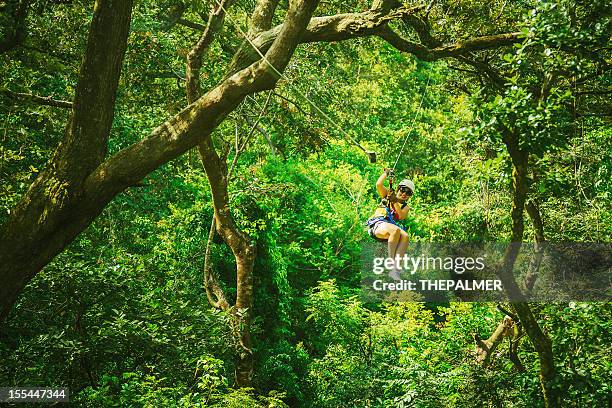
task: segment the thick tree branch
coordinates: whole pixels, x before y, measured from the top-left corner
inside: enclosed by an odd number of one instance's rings
[[[193,103],[201,96],[200,83],[200,72],[203,55],[209,47],[216,35],[223,25],[225,14],[225,8],[229,6],[231,0],[221,0],[221,8],[217,5],[213,5],[211,9],[206,27],[204,27],[202,36],[190,51],[187,56],[186,79],[186,93],[188,102]],[[211,245],[217,226],[217,217],[214,216],[211,223],[205,249],[204,268],[204,284],[207,297],[210,304],[217,309],[228,310],[230,305],[220,285],[217,277],[214,272],[210,261]],[[212,150],[207,154],[214,154],[218,158],[212,145],[202,144],[201,146],[204,151],[208,149]],[[216,180],[220,183],[223,180]]]
[[[113,196],[139,180],[162,164],[176,157],[206,138],[218,125],[246,96],[260,91],[272,89],[278,79],[266,61],[260,60],[224,80],[220,84],[157,128],[146,138],[120,151],[97,168],[88,178],[85,189],[89,193],[106,197]],[[287,15],[283,28],[266,55],[268,61],[282,72],[288,63],[297,45],[306,23],[316,4],[315,0],[299,1],[299,7],[294,7]]]
[[[72,190],[62,174],[66,174],[64,161],[54,159],[56,163],[43,172],[10,215],[8,221],[0,227],[0,280],[6,283],[0,286],[0,319],[6,317],[18,295],[29,280],[98,216],[111,199],[126,188],[135,184],[150,172],[206,139],[224,118],[249,94],[273,88],[278,80],[264,61],[258,61],[231,76],[153,131],[148,137],[118,152],[90,172],[78,173],[79,165],[73,166],[70,176],[86,179]],[[115,91],[113,69],[108,69],[120,64],[129,25],[131,2],[127,0],[118,1],[100,0],[95,9],[84,65],[93,64],[94,60],[105,66],[91,73],[88,67],[81,70],[75,103],[73,108],[76,112],[69,127],[71,132],[82,134],[85,138],[76,140],[72,135],[55,154],[56,158],[71,153],[77,160],[82,149],[84,163],[79,166],[86,170],[95,160],[86,160],[107,150],[94,135],[104,139],[108,136],[101,130],[110,127],[111,115],[92,112],[94,104],[100,111],[108,105]],[[268,52],[267,59],[282,71],[286,67],[317,4],[316,0],[295,0],[287,14],[283,28]],[[85,112],[90,112],[95,121],[83,121]],[[110,78],[103,76],[95,80],[100,72],[108,73]],[[83,146],[87,141],[92,141],[95,146]],[[116,38],[123,37],[123,44]]]
[[[302,43],[321,42],[332,42],[356,38],[374,34],[382,27],[390,21],[399,19],[412,14],[422,9],[422,5],[410,8],[402,7],[391,11],[386,14],[382,14],[377,10],[370,10],[360,13],[350,13],[321,17],[317,17],[312,19],[307,28],[301,41]],[[260,35],[254,43],[263,47],[269,40],[267,37],[273,34],[277,28],[273,29]]]
[[[334,42],[372,35],[376,35],[382,38],[401,51],[413,54],[418,58],[429,61],[438,59],[465,55],[471,52],[506,46],[522,41],[521,34],[517,32],[478,37],[447,45],[441,45],[431,48],[426,45],[406,40],[386,25],[389,21],[409,18],[424,8],[424,6],[408,8],[402,6],[395,8],[387,5],[359,13],[349,13],[312,18],[300,41],[301,43],[322,42]],[[234,72],[259,58],[250,44],[245,42],[234,58],[229,72]],[[261,52],[265,52],[280,30],[280,25],[257,35],[252,42]],[[427,39],[424,30],[421,35],[428,45],[440,43],[433,38]]]
[[[84,200],[82,187],[85,179],[100,163],[106,154],[107,142],[114,114],[115,95],[118,84],[120,69],[125,52],[131,16],[132,2],[128,0],[99,0],[96,4],[88,36],[88,41],[79,76],[71,115],[64,138],[46,169],[39,175],[28,191],[13,210],[7,222],[0,226],[0,280],[4,282],[0,287],[0,319],[5,318],[18,295],[27,282],[97,216],[112,197],[105,198],[92,196]]]
[[[253,268],[255,257],[255,245],[247,235],[241,231],[232,217],[229,205],[228,186],[228,171],[225,157],[221,158],[217,153],[210,138],[208,138],[198,145],[198,150],[210,184],[214,207],[214,220],[210,227],[215,226],[217,231],[232,251],[236,262],[236,302],[233,308],[233,320],[232,325],[237,343],[241,346],[236,367],[236,380],[239,386],[249,386],[253,372],[251,339],[250,332],[250,318],[253,301]],[[208,269],[205,273],[207,288],[207,294],[212,291],[216,298],[216,303],[224,307],[223,301],[224,297],[208,263]]]
[[[424,6],[408,8],[402,6],[397,2],[389,2],[385,1],[375,6],[370,10],[359,13],[349,13],[312,18],[299,42],[304,43],[341,41],[366,36],[375,35],[385,40],[400,51],[412,54],[418,58],[429,61],[445,58],[465,56],[472,52],[502,47],[522,41],[521,33],[517,32],[478,37],[451,44],[442,45],[434,38],[426,35],[427,26],[420,27],[411,18],[418,12],[422,10]],[[416,31],[420,33],[423,43],[418,43],[407,40],[387,26],[387,22],[399,19],[410,21],[406,24],[416,25]],[[234,72],[260,58],[249,43],[244,43],[234,57],[229,72]],[[281,26],[277,26],[258,35],[251,41],[261,52],[265,52],[278,34]],[[470,64],[480,69],[487,68],[474,61]],[[495,79],[494,73],[487,72]]]
[[[55,165],[71,178],[77,177],[74,181],[79,182],[102,162],[107,152],[109,135],[114,116],[115,98],[126,47],[131,18],[132,0],[108,0],[98,2],[89,32],[84,61],[81,66],[68,130],[56,156]]]
[[[210,12],[207,24],[202,35],[199,40],[190,51],[187,56],[186,79],[187,84],[186,87],[187,98],[189,103],[193,103],[201,96],[200,91],[200,71],[202,64],[203,55],[211,44],[219,30],[222,28],[225,16],[225,11],[230,4],[232,0],[221,0],[220,5],[213,5]]]
[[[386,14],[383,14],[377,10],[370,10],[360,13],[349,13],[312,18],[303,34],[299,39],[300,43],[325,42],[334,42],[376,34],[379,29],[390,21],[421,10],[422,6],[410,8],[401,7]],[[229,72],[233,72],[251,63],[259,57],[248,42],[244,43],[232,62]],[[267,50],[278,35],[282,26],[278,26],[261,33],[252,40],[253,45],[263,53]]]
[[[447,45],[443,45],[433,48],[429,48],[422,44],[413,42],[404,38],[390,28],[386,27],[379,29],[378,36],[382,38],[397,49],[414,55],[418,58],[427,61],[431,61],[444,58],[460,56],[467,54],[471,52],[501,47],[511,45],[522,41],[522,34],[518,32],[478,37]]]
[[[248,34],[250,38],[261,32],[270,29],[271,27],[274,14],[280,0],[258,0],[251,16],[251,26]]]
[[[512,305],[522,325],[538,354],[540,365],[540,379],[546,407],[560,407],[559,393],[554,388],[556,373],[552,348],[552,342],[542,330],[519,288],[513,275],[514,266],[521,247],[524,229],[523,213],[525,208],[525,202],[528,190],[527,172],[528,160],[528,153],[520,148],[518,135],[505,128],[503,132],[503,138],[513,163],[513,203],[511,212],[512,224],[512,233],[511,242],[506,249],[499,275],[504,287],[512,301]]]
[[[236,301],[232,311],[234,333],[240,347],[236,369],[236,381],[239,386],[249,386],[253,373],[253,366],[250,324],[253,302],[253,268],[255,257],[255,245],[251,240],[236,224],[230,212],[228,189],[228,178],[236,163],[241,147],[236,135],[236,153],[229,172],[225,157],[219,157],[210,138],[205,139],[198,144],[198,150],[210,184],[214,208],[214,218],[209,236],[209,241],[214,227],[232,251],[236,262]],[[296,1],[289,10],[287,19],[278,36],[268,51],[266,57],[256,64],[267,71],[271,69],[270,64],[282,72],[288,61],[287,50],[292,53],[298,43],[302,31],[314,10],[314,6],[309,12],[307,2],[300,4]],[[199,62],[203,48],[202,43],[209,38],[207,29],[200,42],[195,46],[190,54],[188,66],[188,85],[192,84],[192,89],[187,91],[189,102],[193,102],[199,91],[199,86],[193,86],[194,78],[199,75]],[[207,288],[207,295],[214,305],[223,306],[224,297],[208,263],[205,273]],[[252,135],[269,102],[271,94],[269,94],[257,121],[245,139],[245,145]],[[208,27],[217,20],[222,21],[226,6],[219,5],[220,18],[215,19],[215,9],[211,14]],[[292,27],[288,27],[288,21],[294,23],[303,24],[298,32]],[[271,89],[278,79],[275,71],[271,81]],[[262,72],[262,75],[271,76],[269,72]],[[303,8],[296,7],[296,3]]]
[[[256,126],[259,121],[264,114],[268,106],[271,94],[269,93],[268,97],[261,111],[257,121],[242,142],[236,141],[236,151],[231,165],[224,178],[222,170],[223,165],[214,151],[211,146],[203,145],[202,148],[205,156],[201,156],[202,162],[206,170],[210,166],[218,165],[222,168],[216,168],[212,177],[215,183],[215,187],[210,189],[217,195],[221,194],[220,200],[228,199],[227,192],[227,184],[223,182],[230,179],[239,156],[252,136]],[[213,216],[205,249],[204,267],[205,287],[208,300],[212,306],[221,310],[228,310],[230,306],[217,278],[212,269],[212,265],[210,261],[211,245],[217,226],[217,216]],[[226,225],[225,230],[234,228],[235,224],[232,219],[231,225]],[[220,176],[221,178],[214,178]]]

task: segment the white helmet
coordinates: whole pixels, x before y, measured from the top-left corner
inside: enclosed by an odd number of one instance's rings
[[[415,187],[414,183],[411,180],[407,179],[403,179],[398,185],[398,191],[400,187],[405,186],[409,188],[412,192],[413,194],[415,191]]]

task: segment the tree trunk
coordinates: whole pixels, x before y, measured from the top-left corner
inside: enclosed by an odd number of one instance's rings
[[[554,356],[552,350],[552,342],[540,327],[530,308],[528,303],[524,302],[514,303],[513,307],[519,317],[524,329],[531,341],[538,354],[540,365],[540,381],[546,408],[561,407],[559,390],[554,388],[556,376],[556,370],[554,364]]]
[[[211,139],[209,138],[198,145],[198,151],[210,185],[213,198],[214,216],[209,237],[209,243],[215,228],[232,251],[236,262],[237,294],[235,307],[230,308],[232,315],[232,328],[238,349],[235,374],[236,383],[240,387],[250,386],[253,373],[253,360],[250,330],[250,318],[253,300],[252,274],[255,257],[255,247],[247,236],[238,227],[232,217],[229,207],[227,162],[217,154]],[[223,1],[220,6],[213,6],[209,18],[208,23],[200,39],[188,54],[186,76],[187,99],[189,103],[195,102],[200,96],[199,78],[203,55],[223,25],[225,10],[231,1]],[[211,266],[208,261],[205,266],[205,281],[207,296],[213,307],[229,308],[228,302],[211,270]],[[211,247],[207,246],[207,258]]]
[[[88,39],[87,50],[79,76],[73,111],[66,135],[50,163],[33,184],[12,212],[7,222],[0,227],[0,281],[4,282],[0,289],[0,318],[5,318],[27,282],[71,242],[94,220],[114,197],[128,187],[136,184],[152,171],[210,137],[211,132],[250,94],[273,88],[278,80],[265,61],[257,61],[227,78],[196,101],[152,131],[150,135],[99,163],[107,149],[107,141],[114,110],[114,99],[131,16],[131,2],[127,0],[99,0],[96,5]],[[316,0],[293,1],[281,30],[267,53],[267,60],[280,70],[285,69],[317,4]]]
[[[239,387],[250,386],[253,373],[253,362],[250,325],[253,302],[253,268],[256,254],[254,245],[248,236],[241,231],[236,224],[231,214],[227,189],[227,167],[225,161],[221,159],[215,150],[210,138],[197,147],[210,185],[213,198],[215,223],[217,231],[231,249],[236,261],[237,292],[235,305],[232,309],[233,321],[233,331],[239,347],[236,365],[236,382]]]
[[[0,228],[0,279],[4,282],[0,289],[0,320],[5,319],[19,294],[32,277],[69,243],[100,213],[108,201],[94,199],[85,193],[84,184],[87,177],[103,160],[106,153],[108,136],[113,120],[116,91],[126,46],[131,16],[132,0],[109,0],[97,2],[89,32],[86,53],[81,67],[69,124],[64,138],[47,167],[39,176],[13,211],[7,223]]]
[[[513,165],[513,203],[511,212],[512,222],[512,241],[506,250],[500,276],[502,282],[513,302],[512,305],[527,335],[530,339],[538,354],[540,365],[540,381],[546,408],[560,407],[560,396],[558,390],[554,388],[556,373],[552,348],[552,342],[542,330],[533,314],[529,305],[525,300],[513,276],[513,268],[520,249],[524,230],[524,220],[523,215],[528,188],[527,178],[528,162],[528,153],[520,148],[517,135],[508,131],[504,134],[504,141],[510,154]]]
[[[526,210],[530,217],[534,228],[534,236],[535,240],[534,245],[534,254],[529,266],[528,271],[523,280],[523,284],[527,293],[531,292],[535,284],[540,265],[542,261],[544,253],[545,238],[543,225],[538,205],[533,200],[529,200],[526,205]]]

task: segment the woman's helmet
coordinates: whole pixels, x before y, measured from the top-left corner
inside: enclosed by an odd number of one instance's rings
[[[408,187],[411,191],[413,194],[415,191],[415,187],[414,183],[411,180],[407,179],[403,179],[398,185],[398,190],[403,186]]]

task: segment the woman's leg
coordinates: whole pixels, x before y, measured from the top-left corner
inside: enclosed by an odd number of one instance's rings
[[[386,222],[381,222],[375,227],[374,233],[377,238],[386,239],[388,243],[388,254],[390,258],[395,260],[402,241],[402,233],[404,233],[406,237],[406,248],[407,246],[407,234],[397,226]],[[395,279],[399,279],[398,269],[395,266],[390,272],[390,276]],[[399,255],[403,257],[403,254]],[[404,252],[405,254],[405,247]]]
[[[398,245],[397,246],[396,252],[395,256],[402,258],[403,258],[406,253],[407,248],[409,241],[409,237],[406,231],[404,231],[400,229],[400,240]]]

